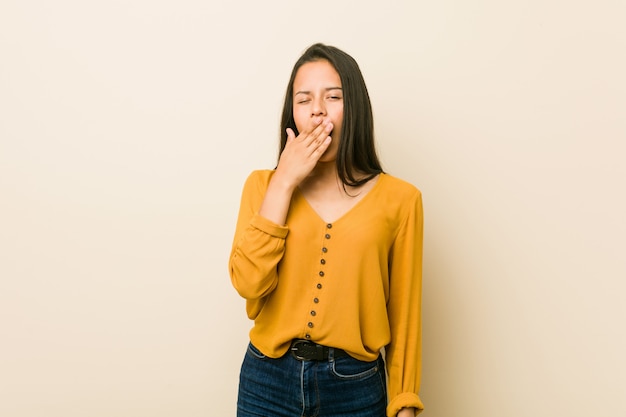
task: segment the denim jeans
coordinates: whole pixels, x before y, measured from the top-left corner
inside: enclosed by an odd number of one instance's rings
[[[237,410],[237,417],[385,417],[387,398],[384,362],[381,356],[374,362],[363,362],[348,356],[334,358],[332,350],[328,360],[320,361],[301,361],[296,359],[289,353],[278,359],[268,358],[253,345],[249,344],[241,369]]]

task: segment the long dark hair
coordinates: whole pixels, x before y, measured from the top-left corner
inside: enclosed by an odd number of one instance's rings
[[[286,92],[281,121],[280,154],[284,149],[287,139],[286,128],[291,128],[298,135],[293,115],[293,85],[298,69],[305,63],[323,60],[328,61],[335,69],[339,75],[342,84],[343,98],[343,119],[336,161],[338,176],[344,185],[357,186],[365,183],[377,175],[383,172],[375,148],[373,118],[371,103],[364,79],[357,63],[351,56],[335,47],[318,43],[309,47],[298,60],[293,68]],[[361,178],[355,178],[355,174],[365,175]]]

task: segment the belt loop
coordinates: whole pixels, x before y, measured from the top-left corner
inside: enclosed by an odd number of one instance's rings
[[[331,347],[330,346],[328,356],[329,362],[333,363],[334,361],[334,357],[335,349]]]

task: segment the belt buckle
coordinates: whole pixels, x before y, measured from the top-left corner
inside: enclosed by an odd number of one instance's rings
[[[299,355],[298,353],[299,347],[300,345],[305,346],[314,346],[315,344],[309,341],[305,340],[295,340],[291,345],[290,350],[293,357],[298,360],[302,361],[306,361],[311,360],[311,358]]]

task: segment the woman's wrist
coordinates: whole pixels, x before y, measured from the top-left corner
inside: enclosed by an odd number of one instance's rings
[[[399,417],[415,417],[415,411],[416,409],[412,407],[408,407],[410,408],[403,408],[398,412],[396,416]]]
[[[275,174],[273,178],[271,179],[263,201],[259,210],[260,215],[279,225],[284,225],[285,223],[290,204],[291,198],[296,186],[292,185],[289,181],[284,181]]]

